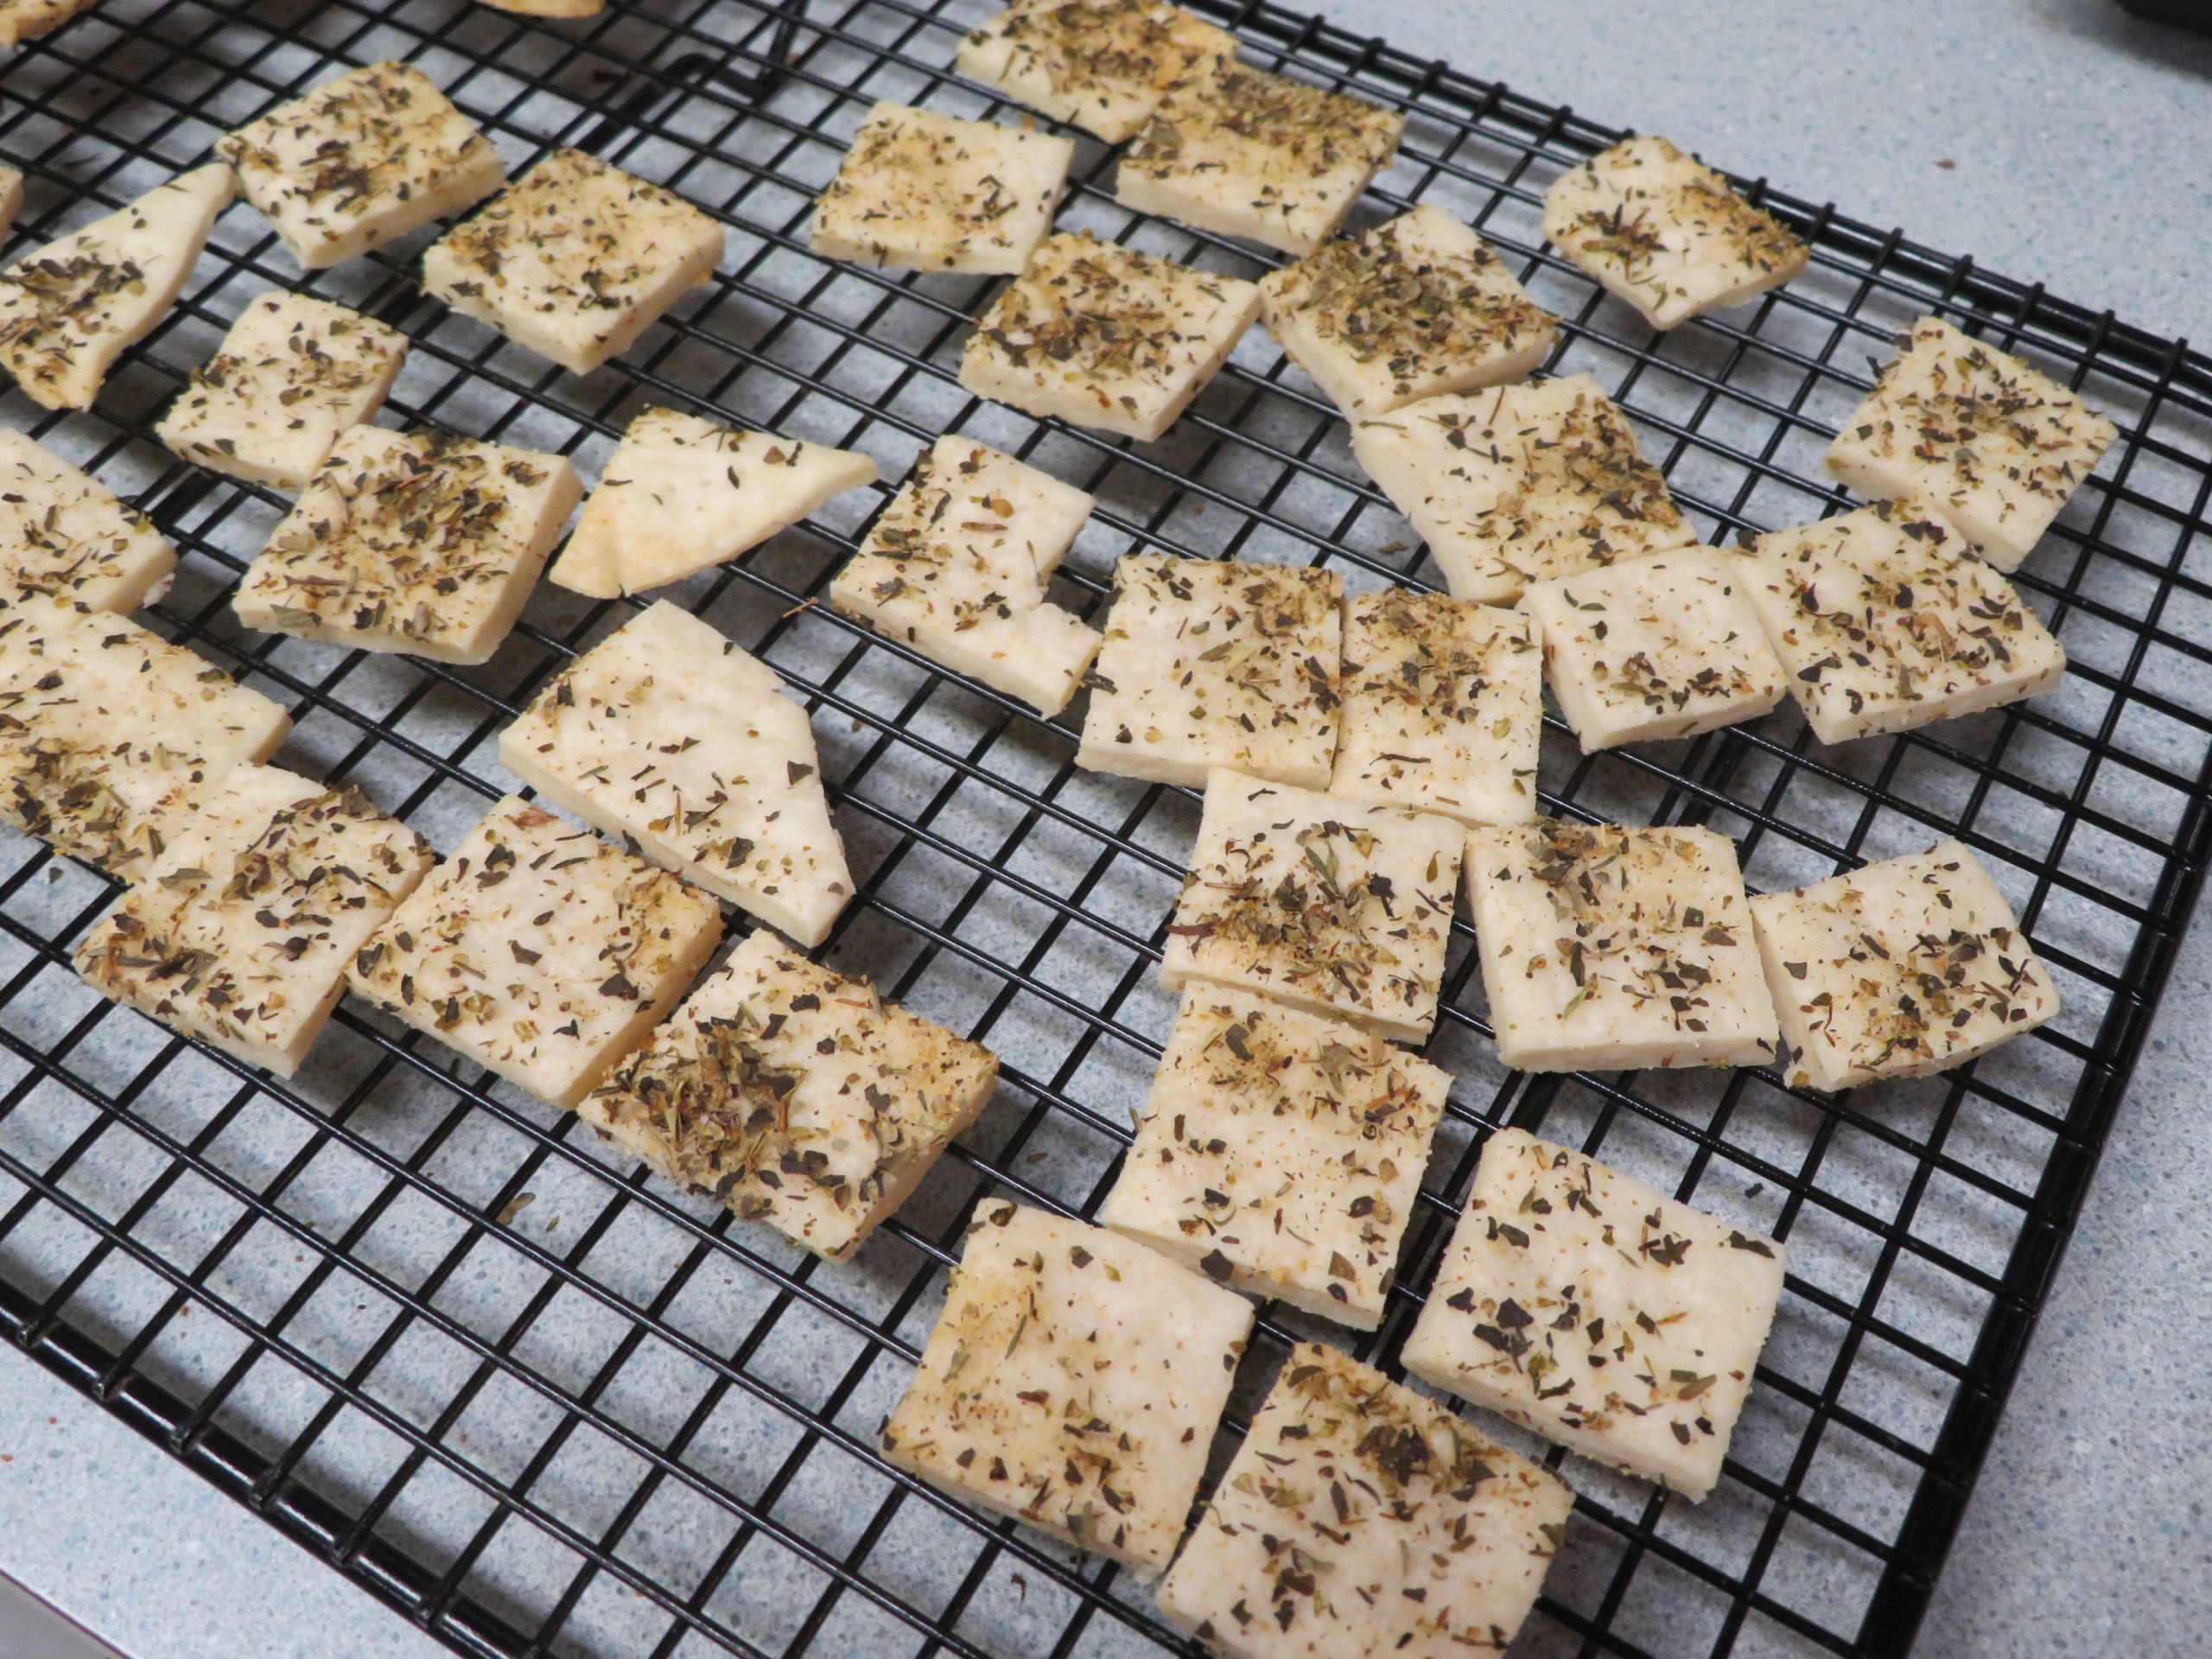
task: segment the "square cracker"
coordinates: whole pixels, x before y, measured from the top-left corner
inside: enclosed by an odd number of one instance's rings
[[[1701,1501],[1716,1484],[1783,1289],[1787,1253],[1779,1242],[1738,1230],[1588,1157],[1510,1128],[1494,1134],[1484,1149],[1471,1192],[1402,1358],[1409,1372],[1435,1387],[1491,1408],[1573,1450]]]
[[[1074,153],[1071,140],[1027,130],[962,119],[889,102],[878,102],[855,135],[835,178],[817,201],[810,241],[817,254],[872,265],[944,271],[1014,274],[1021,270],[1051,227]]]
[[[1171,86],[1211,58],[1233,56],[1238,42],[1227,32],[1159,0],[1017,0],[963,39],[956,58],[957,72],[1006,98],[1117,143],[1131,137],[1158,106]]]
[[[988,1196],[978,1204],[941,1313],[909,1389],[884,1425],[882,1447],[892,1464],[957,1497],[1154,1577],[1165,1568],[1182,1535],[1253,1318],[1251,1304],[1130,1240],[1101,1229]]]

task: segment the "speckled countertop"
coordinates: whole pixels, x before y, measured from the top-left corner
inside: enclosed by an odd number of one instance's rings
[[[2212,214],[2212,43],[2133,20],[2108,0],[1680,0],[1624,7],[1611,0],[1345,0],[1336,17],[1610,122],[1664,131],[1723,166],[1908,233],[2160,333],[2212,340],[2212,292],[2198,270]],[[2145,1340],[2145,1334],[2195,1325],[2212,1257],[2200,1217],[2212,1179],[2212,1114],[2204,1110],[2203,1064],[2185,1033],[2212,1025],[2212,943],[2200,926],[2183,951],[2153,1036],[1923,1635],[1921,1651],[1946,1659],[2120,1655],[2154,1659],[2201,1652],[2212,1600],[2212,1440],[2200,1431],[2212,1410],[2193,1344]],[[0,1359],[0,1567],[137,1659],[252,1654],[262,1659],[407,1659],[443,1651],[10,1350]],[[14,1655],[0,1611],[0,1655]]]

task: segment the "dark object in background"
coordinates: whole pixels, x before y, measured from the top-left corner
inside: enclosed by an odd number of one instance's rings
[[[2212,35],[2212,0],[2119,0],[2124,10],[2146,19]]]

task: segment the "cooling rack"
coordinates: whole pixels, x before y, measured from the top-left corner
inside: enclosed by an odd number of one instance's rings
[[[17,1345],[456,1651],[487,1655],[1135,1655],[1179,1649],[1128,1576],[972,1514],[886,1466],[874,1437],[929,1330],[968,1208],[987,1189],[1087,1213],[1110,1182],[1173,1007],[1151,976],[1198,811],[1187,792],[1076,772],[1072,721],[1045,721],[848,624],[816,602],[889,486],[846,498],[739,563],[672,591],[776,667],[810,704],[860,887],[826,956],[999,1051],[1005,1078],[992,1109],[855,1263],[830,1267],[645,1178],[559,1115],[349,1004],[295,1084],[281,1086],[90,997],[67,969],[67,948],[111,895],[104,881],[16,836],[0,845],[0,1328]],[[1695,1507],[1579,1463],[1570,1535],[1516,1654],[1903,1654],[1956,1528],[2198,891],[2208,846],[2212,361],[1825,208],[1745,186],[1815,245],[1806,276],[1745,311],[1659,337],[1540,249],[1539,199],[1552,176],[1618,135],[1558,108],[1270,6],[1200,5],[1240,32],[1249,60],[1408,109],[1408,141],[1360,222],[1427,200],[1475,222],[1567,324],[1554,367],[1595,372],[1622,402],[1710,540],[1834,510],[1817,458],[1901,325],[1931,309],[2043,365],[2116,416],[2125,435],[2018,579],[2074,659],[2057,695],[1914,735],[1823,749],[1790,709],[1700,740],[1584,759],[1554,726],[1540,775],[1550,811],[1710,824],[1739,837],[1754,887],[1788,885],[1956,832],[1993,867],[2063,988],[2055,1025],[1948,1077],[1822,1100],[1759,1071],[1522,1077],[1496,1066],[1464,925],[1432,1054],[1458,1078],[1386,1322],[1369,1338],[1268,1309],[1241,1375],[1215,1471],[1292,1339],[1317,1333],[1391,1367],[1490,1127],[1535,1128],[1792,1246],[1787,1294],[1719,1491]],[[1136,548],[1329,565],[1356,586],[1436,580],[1414,537],[1351,464],[1342,423],[1258,330],[1167,440],[1135,448],[969,401],[952,375],[987,281],[842,269],[806,251],[807,207],[874,99],[1012,118],[948,67],[983,2],[652,0],[554,27],[458,0],[113,0],[0,68],[0,153],[31,180],[17,252],[201,157],[214,136],[346,66],[399,56],[443,83],[517,167],[571,143],[671,186],[728,224],[729,259],[619,365],[575,378],[422,299],[412,264],[429,233],[304,282],[249,209],[226,213],[177,311],[123,363],[92,413],[53,418],[10,391],[6,415],[145,505],[183,556],[156,622],[296,711],[287,765],[360,784],[446,848],[503,786],[494,737],[550,672],[628,613],[544,588],[493,663],[462,671],[242,632],[226,599],[285,503],[172,461],[149,424],[255,292],[303,286],[402,327],[416,339],[393,413],[600,462],[632,413],[656,401],[874,453],[893,482],[937,432],[955,427],[1028,457],[1101,499],[1054,596],[1096,619],[1115,555]],[[1248,252],[1114,207],[1110,150],[1082,138],[1066,222],[1249,276]]]

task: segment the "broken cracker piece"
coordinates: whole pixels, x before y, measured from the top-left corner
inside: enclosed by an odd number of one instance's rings
[[[1487,1439],[1450,1410],[1332,1348],[1296,1344],[1158,1593],[1166,1617],[1230,1659],[1460,1659],[1473,1652],[1503,1653],[1531,1609],[1564,1535],[1574,1495],[1557,1476]]]
[[[654,603],[555,676],[499,738],[501,764],[556,804],[639,848],[646,857],[773,925],[809,948],[821,944],[853,891],[842,842],[830,816],[807,713],[785,694],[776,673],[704,621],[665,601]]]
[[[1236,37],[1173,6],[1150,0],[1017,0],[963,39],[956,57],[957,72],[1007,98],[1117,144],[1133,135],[1158,106],[1171,86],[1212,58],[1234,56]]]
[[[1427,398],[1389,415],[1355,423],[1352,446],[1360,463],[1424,538],[1455,597],[1510,604],[1529,583],[1693,543],[1697,539],[1671,498],[1662,474],[1643,456],[1626,419],[1591,377],[1580,374],[1492,390]]]
[[[439,218],[458,213],[499,188],[505,166],[492,143],[419,68],[388,60],[346,71],[217,141],[215,152],[235,168],[240,188],[304,268],[321,269],[353,258]]]
[[[576,374],[588,374],[624,352],[683,295],[710,279],[724,248],[721,223],[693,205],[585,152],[571,149],[554,151],[473,217],[425,250],[422,279],[426,293]]]
[[[1330,242],[1303,259],[1262,277],[1262,319],[1287,354],[1351,420],[1389,413],[1422,398],[1522,380],[1541,364],[1555,342],[1559,319],[1536,304],[1477,232],[1440,208],[1424,206],[1361,235]]]
[[[881,999],[870,982],[817,967],[765,928],[753,931],[652,1038],[578,1106],[579,1115],[628,1153],[690,1191],[718,1198],[740,1217],[768,1223],[793,1242],[832,1260],[849,1259],[876,1225],[894,1211],[991,1097],[999,1064],[988,1050]]]
[[[145,603],[156,588],[165,588],[176,563],[174,550],[149,519],[109,493],[100,483],[21,432],[0,431],[0,608],[33,594],[73,601],[92,610],[124,613]]]
[[[647,408],[632,420],[608,461],[569,542],[547,575],[555,584],[598,599],[639,593],[677,581],[743,554],[808,515],[837,495],[874,481],[876,463],[864,454],[737,429],[662,408]]]
[[[24,257],[0,273],[0,362],[33,400],[48,409],[89,409],[117,358],[166,316],[200,254],[214,220],[233,196],[232,168],[217,163],[182,174],[124,207]]]
[[[1006,288],[980,319],[963,348],[959,382],[969,391],[1025,411],[1148,442],[1160,437],[1218,371],[1259,309],[1258,286],[1141,253],[1079,232],[1057,234],[1042,242],[1026,270]]]
[[[219,474],[295,492],[306,487],[346,429],[371,421],[383,405],[410,347],[406,335],[340,305],[307,296],[272,291],[252,301],[232,326],[217,356],[193,372],[190,382],[156,428],[156,435],[176,454]]]
[[[25,41],[43,37],[91,8],[95,0],[0,0],[0,49],[10,49]]]
[[[1479,828],[1469,833],[1465,851],[1467,887],[1499,1058],[1510,1069],[1542,1071],[1762,1064],[1774,1056],[1777,1017],[1754,953],[1749,904],[1732,841],[1708,829],[1669,825],[1624,828],[1541,818],[1529,824]]]
[[[818,255],[877,266],[962,272],[1018,274],[1049,231],[1074,153],[1071,141],[1039,132],[957,118],[889,102],[875,103],[817,206],[810,244]]]
[[[713,899],[594,836],[513,796],[498,802],[448,858],[357,952],[346,972],[350,988],[391,1014],[556,1107],[572,1108],[675,1007],[720,941],[721,916]]]
[[[1122,1236],[988,1196],[977,1204],[961,1261],[950,1277],[944,1309],[922,1356],[912,1383],[884,1426],[881,1446],[889,1462],[951,1494],[1153,1577],[1166,1567],[1182,1535],[1253,1319],[1251,1304]]]
[[[1928,1075],[1961,1064],[2050,1020],[2060,1009],[2057,990],[1987,870],[1963,843],[1948,839],[1924,853],[1885,860],[1793,890],[1759,895],[1751,901],[1764,970],[1790,1058],[1785,1074],[1793,1085],[1836,1091],[1874,1081]]]
[[[1347,597],[1344,630],[1342,723],[1328,791],[1347,798],[1445,814],[1471,824],[1522,821],[1535,816],[1536,774],[1541,733],[1541,657],[1526,615],[1436,594],[1394,588]]]
[[[264,760],[279,747],[292,723],[286,710],[193,652],[117,615],[37,595],[0,610],[0,819],[115,877],[136,880],[211,790],[238,764]]]
[[[1251,992],[1195,982],[1184,988],[1179,1013],[1119,1179],[1097,1212],[1097,1220],[1234,1288],[1370,1331],[1379,1325],[1451,1080],[1448,1074],[1361,1027],[1300,1012]]]
[[[1308,1012],[1351,1020],[1403,1042],[1425,1040],[1435,1020],[1462,847],[1464,826],[1442,816],[1351,802],[1319,792],[1274,785],[1218,767],[1209,775],[1198,832],[1160,966],[1160,983],[1170,989],[1202,979],[1262,993]]]
[[[351,648],[406,652],[436,661],[471,665],[489,660],[510,632],[582,491],[566,458],[434,432],[406,433],[358,425],[342,432],[327,460],[247,570],[232,600],[233,611],[245,626]]]
[[[175,1030],[287,1078],[294,1074],[340,998],[353,956],[420,882],[434,861],[428,842],[353,789],[329,789],[273,766],[239,765],[196,808],[120,900],[80,941],[74,954],[78,970],[96,990]]]
[[[1050,716],[1066,706],[1101,647],[1101,635],[1072,613],[1046,599],[1046,584],[1092,510],[1092,497],[1026,463],[966,438],[947,435],[917,461],[913,474],[877,520],[858,553],[839,573],[830,589],[833,607],[892,637],[903,639],[932,660],[1025,701]]]
[[[1737,1229],[1586,1156],[1513,1128],[1496,1132],[1484,1147],[1474,1185],[1415,1328],[1402,1351],[1407,1370],[1433,1386],[1490,1408],[1577,1452],[1701,1501],[1715,1485],[1783,1290],[1787,1252],[1778,1241]]]
[[[1334,572],[1301,567],[1131,554],[1116,562],[1115,603],[1108,617],[1077,763],[1093,771],[1197,786],[1218,766],[1260,778],[1315,787],[1328,784],[1337,745],[1340,704],[1341,578]]]

